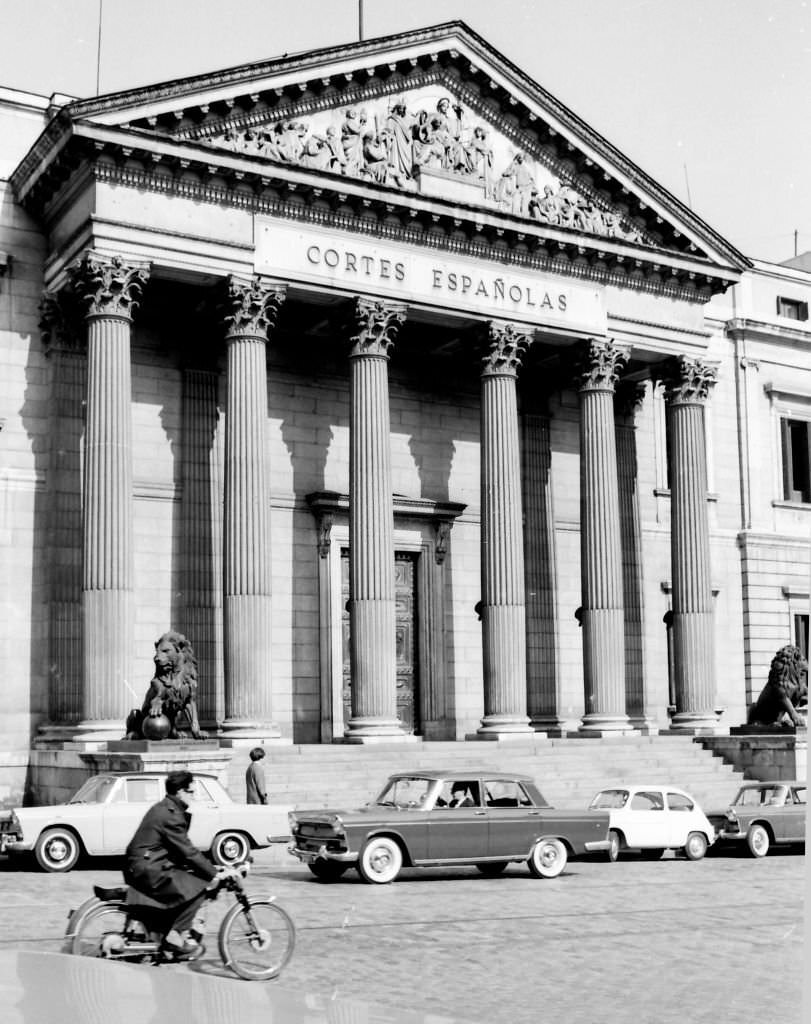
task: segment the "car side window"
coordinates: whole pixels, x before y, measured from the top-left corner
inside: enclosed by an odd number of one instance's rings
[[[806,803],[806,787],[798,788],[793,791],[793,799],[795,803],[805,805]]]
[[[689,811],[693,810],[694,805],[692,801],[682,794],[667,792],[667,804],[669,809],[675,811]]]
[[[660,811],[664,809],[664,805],[662,795],[657,792],[638,792],[632,798],[630,806],[632,810],[648,811]]]
[[[520,783],[513,781],[494,780],[485,782],[485,802],[487,807],[519,807],[532,806],[532,802]]]
[[[212,802],[212,797],[210,791],[203,780],[199,778],[195,778],[195,788],[192,794],[193,800],[199,802]]]
[[[157,803],[161,798],[160,789],[158,781],[154,779],[128,779],[126,789],[126,798],[128,803]]]

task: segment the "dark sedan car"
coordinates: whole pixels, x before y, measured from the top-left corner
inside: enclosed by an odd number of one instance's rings
[[[801,781],[780,781],[776,782],[754,782],[743,785],[726,812],[717,812],[710,815],[711,820],[719,830],[719,840],[723,843],[740,843],[745,841],[751,854],[758,858],[766,856],[771,846],[775,844],[804,843],[806,826],[806,783]]]
[[[391,776],[377,800],[356,811],[300,810],[290,813],[291,854],[304,862],[319,879],[331,882],[353,865],[366,882],[382,884],[395,880],[403,866],[475,865],[483,874],[497,875],[512,861],[526,861],[533,876],[551,878],[561,874],[570,856],[608,849],[608,813],[556,810],[549,806],[529,776],[464,769],[453,773],[433,771],[403,773]]]

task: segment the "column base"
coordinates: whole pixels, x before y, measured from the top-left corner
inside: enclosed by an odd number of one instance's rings
[[[566,725],[564,720],[556,715],[538,715],[530,718],[530,727],[536,734],[544,734],[550,737],[560,737],[566,734]]]
[[[627,715],[595,713],[585,715],[582,719],[576,735],[603,737],[604,736],[633,734],[638,732],[631,723]]]
[[[405,732],[399,719],[393,719],[371,716],[353,716],[347,724],[344,733],[344,743],[409,742],[416,742],[420,739],[413,734]]]
[[[643,735],[656,735],[660,732],[660,728],[657,722],[653,719],[645,715],[633,715],[628,717],[631,725],[635,731]]]
[[[728,727],[719,726],[719,717],[713,710],[704,712],[677,712],[673,714],[668,728],[661,730],[662,733],[669,734],[698,735],[722,735],[728,733]]]
[[[125,738],[126,730],[125,720],[84,720],[78,723],[73,729],[72,743],[105,743],[109,741],[119,741]]]
[[[281,730],[277,724],[257,721],[227,719],[221,724],[222,731],[219,738],[223,746],[232,746],[259,745],[265,742],[281,741]]]
[[[530,724],[528,717],[510,714],[495,714],[485,716],[481,721],[481,727],[474,733],[466,738],[481,740],[526,739],[535,737],[535,731]]]

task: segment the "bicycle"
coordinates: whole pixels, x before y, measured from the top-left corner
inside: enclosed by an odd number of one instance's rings
[[[236,900],[224,916],[218,932],[218,951],[223,964],[245,980],[268,980],[276,977],[289,961],[295,946],[295,927],[291,917],[271,896],[247,896],[243,882],[251,867],[246,862],[234,869],[233,875],[220,880],[207,891],[206,901],[215,901],[223,890],[232,892]],[[156,911],[126,904],[127,886],[109,888],[94,886],[94,895],[70,913],[66,935],[66,951],[75,955],[99,957],[116,961],[158,964],[176,962],[171,954],[162,949],[163,932],[151,925]],[[199,958],[206,950],[202,944],[194,957],[184,957],[183,962]]]

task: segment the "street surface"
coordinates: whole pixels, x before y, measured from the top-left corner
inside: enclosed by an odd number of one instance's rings
[[[567,1024],[666,1024],[771,1021],[800,1024],[803,975],[805,856],[794,851],[776,850],[762,861],[729,852],[692,863],[668,853],[660,862],[644,862],[630,855],[613,864],[601,859],[572,862],[557,880],[532,879],[525,865],[511,865],[499,879],[484,879],[474,868],[409,870],[389,886],[366,886],[353,870],[337,883],[320,884],[280,846],[257,854],[247,888],[274,894],[297,922],[297,946],[292,960],[279,979],[266,984],[328,998],[340,996],[482,1024],[536,1024],[545,1019]],[[96,862],[63,876],[41,873],[30,861],[0,859],[0,948],[59,952],[68,912],[91,894],[92,884],[120,884],[118,862]],[[209,913],[206,957],[198,964],[149,969],[162,971],[224,973],[216,952],[216,928],[227,905],[225,897]],[[233,979],[235,985],[261,985]]]

